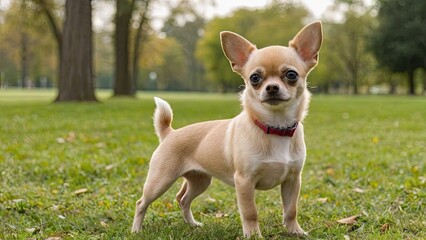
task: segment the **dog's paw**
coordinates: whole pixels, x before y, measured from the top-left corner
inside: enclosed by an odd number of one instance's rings
[[[250,238],[256,236],[259,238],[263,238],[260,230],[257,224],[256,222],[256,224],[249,226],[245,225],[244,227],[243,225],[243,230],[244,238]]]
[[[298,221],[294,221],[292,222],[288,222],[283,224],[287,227],[289,233],[292,234],[299,236],[306,236],[309,234],[301,228],[297,222]]]
[[[203,223],[195,221],[191,222],[188,222],[189,225],[193,227],[202,227],[203,225]]]

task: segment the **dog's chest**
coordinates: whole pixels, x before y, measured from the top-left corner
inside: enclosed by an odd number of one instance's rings
[[[253,171],[256,184],[256,189],[263,190],[267,190],[272,188],[280,184],[285,181],[291,181],[295,177],[299,175],[303,167],[304,161],[306,154],[304,146],[300,149],[296,150],[291,146],[289,142],[284,142],[286,143],[279,142],[276,146],[272,145],[270,151],[263,153],[263,156],[260,155],[256,162],[253,166],[254,167]]]

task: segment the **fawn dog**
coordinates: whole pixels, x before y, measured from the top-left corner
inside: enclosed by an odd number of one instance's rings
[[[244,80],[245,88],[241,95],[242,113],[231,119],[210,121],[193,124],[176,130],[171,127],[173,114],[170,105],[162,99],[155,98],[156,108],[154,115],[154,126],[161,143],[153,154],[150,162],[149,171],[144,185],[142,197],[137,201],[132,231],[139,232],[148,206],[159,197],[180,177],[184,178],[183,184],[176,197],[182,211],[185,222],[198,227],[201,223],[195,221],[190,207],[193,200],[210,186],[212,176],[235,187],[244,236],[249,237],[256,235],[261,236],[258,221],[258,215],[255,203],[255,190],[268,190],[280,185],[284,212],[283,223],[291,234],[306,234],[297,222],[297,205],[301,184],[301,174],[306,156],[303,126],[302,122],[307,113],[310,96],[306,81],[308,74],[317,65],[319,50],[322,44],[322,26],[320,22],[315,22],[306,26],[289,42],[289,46],[271,46],[259,49],[249,41],[237,34],[227,31],[221,32],[220,37],[223,50],[234,72],[238,73]]]

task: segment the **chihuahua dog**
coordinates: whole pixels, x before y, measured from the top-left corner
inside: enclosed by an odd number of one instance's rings
[[[161,143],[152,155],[142,197],[137,201],[132,231],[137,232],[141,230],[141,225],[149,205],[158,198],[180,177],[184,177],[184,182],[176,197],[186,223],[195,226],[201,226],[199,222],[195,221],[191,209],[192,201],[207,189],[213,177],[235,187],[244,236],[249,237],[256,235],[261,237],[255,200],[255,190],[268,190],[280,185],[284,213],[283,223],[291,234],[303,235],[307,233],[299,226],[297,219],[297,205],[301,184],[301,175],[306,155],[306,151],[302,121],[307,113],[310,96],[306,80],[309,73],[317,64],[319,51],[322,44],[322,26],[320,22],[314,22],[304,27],[289,43],[289,47],[279,46],[271,46],[259,49],[249,41],[237,34],[226,31],[220,33],[222,48],[234,71],[244,79],[245,88],[241,95],[242,112],[233,119],[202,122],[194,124],[175,130],[171,126],[173,114],[170,105],[165,101],[155,97],[156,109],[154,115],[154,126]]]

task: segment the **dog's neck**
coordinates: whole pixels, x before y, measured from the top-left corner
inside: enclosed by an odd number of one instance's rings
[[[244,91],[241,96],[241,100],[244,110],[253,121],[256,119],[261,122],[271,127],[284,128],[292,127],[295,123],[302,122],[307,113],[310,97],[310,93],[306,89],[299,97],[293,100],[286,106],[282,108],[273,110],[269,109],[261,104],[260,102],[252,100],[253,96],[248,96],[249,92],[248,91]]]

